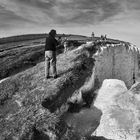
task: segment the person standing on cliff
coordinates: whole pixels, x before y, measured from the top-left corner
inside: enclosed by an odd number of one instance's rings
[[[50,65],[52,68],[52,76],[53,78],[57,78],[56,62],[56,47],[58,44],[58,42],[55,38],[56,34],[56,30],[52,29],[49,33],[49,35],[46,39],[45,46],[45,77],[46,79],[50,78],[49,71],[50,73]]]
[[[65,36],[64,44],[63,42],[64,46],[64,52],[65,54],[68,48],[68,40]]]
[[[93,31],[91,35],[91,40],[94,41],[94,38],[95,36]]]

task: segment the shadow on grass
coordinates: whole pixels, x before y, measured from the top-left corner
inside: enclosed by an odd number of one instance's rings
[[[70,69],[64,71],[60,71],[58,74],[58,77],[64,76],[63,75],[68,73],[72,71],[72,68],[68,68]]]

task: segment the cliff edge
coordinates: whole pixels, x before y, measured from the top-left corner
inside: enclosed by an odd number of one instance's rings
[[[138,63],[139,53],[138,49],[128,44],[112,43],[108,43],[100,45],[96,42],[90,42],[92,43],[84,44],[64,54],[59,54],[57,57],[58,79],[53,79],[45,80],[44,73],[44,62],[39,63],[35,66],[23,72],[21,72],[4,80],[0,84],[0,139],[3,140],[7,139],[16,140],[36,140],[75,139],[79,139],[108,140],[112,139],[115,140],[119,139],[122,140],[126,139],[128,140],[139,139],[139,82],[137,81],[139,73],[139,67]],[[113,85],[111,80],[106,83],[106,79],[117,79],[120,83]],[[113,123],[117,121],[121,125],[123,118],[126,125],[128,126],[123,125],[119,128],[117,123]],[[114,124],[109,125],[109,121]],[[125,131],[123,136],[121,131]],[[118,134],[115,138],[114,134]],[[72,110],[76,108],[78,110]]]

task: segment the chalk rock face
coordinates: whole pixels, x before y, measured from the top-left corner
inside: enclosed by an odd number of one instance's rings
[[[112,45],[108,46],[101,47],[99,51],[98,52],[98,56],[97,54],[95,58],[96,60],[96,65],[95,63],[96,69],[97,77],[100,84],[101,86],[102,81],[105,79],[118,79],[122,80],[126,83],[127,87],[132,87],[130,86],[134,83],[138,73],[138,59],[139,51],[136,47],[125,45],[117,45],[111,46]]]
[[[135,126],[136,132],[136,138],[139,140],[140,138],[140,82],[138,82],[133,85],[132,86],[129,92],[130,92],[130,93],[133,98],[133,104],[135,104],[135,114],[136,122]]]
[[[100,124],[96,131],[96,135],[99,136],[103,136],[109,139],[116,140],[135,140],[139,138],[138,129],[140,123],[139,123],[137,118],[138,116],[138,109],[140,105],[140,104],[134,97],[129,90],[128,91],[123,81],[110,79],[108,80],[104,80],[102,85],[98,92],[98,95],[94,105],[101,109],[103,114],[101,119]]]
[[[130,90],[131,93],[132,91],[132,93],[139,102],[140,100],[140,82],[138,82],[133,85],[132,86]]]

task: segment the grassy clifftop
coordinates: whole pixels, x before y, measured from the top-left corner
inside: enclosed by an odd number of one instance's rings
[[[0,38],[0,44],[12,43],[13,42],[18,42],[30,40],[35,40],[45,38],[49,35],[45,33],[43,34],[29,34],[14,36],[8,37]],[[81,38],[85,38],[86,36],[79,35],[67,34],[59,34],[56,36],[70,36],[76,38],[80,39],[78,38],[80,37]]]
[[[7,42],[7,43],[4,43],[0,45],[0,65],[3,67],[0,67],[0,79],[7,77],[16,73],[24,69],[31,67],[35,65],[39,62],[44,60],[44,47],[46,34],[37,35],[26,35],[15,37],[14,37],[6,38]],[[69,38],[71,42],[71,48],[72,46],[74,47],[81,44],[80,42],[76,41],[76,38],[83,39],[87,38],[83,36],[79,36],[69,35]],[[58,52],[56,53],[61,53],[63,50],[63,46],[60,46],[57,48]],[[12,39],[11,38],[15,41],[9,41]],[[8,43],[9,42],[11,42],[12,43]],[[66,36],[68,36],[67,34]]]
[[[0,139],[8,138],[12,139],[17,138],[25,138],[30,139],[29,137],[36,134],[34,128],[38,131],[43,131],[43,126],[40,126],[40,123],[46,124],[47,131],[52,131],[47,128],[52,126],[53,124],[57,123],[57,116],[59,116],[64,109],[60,109],[62,104],[66,102],[68,97],[70,97],[74,91],[82,86],[86,80],[86,78],[90,76],[92,72],[92,68],[94,64],[94,60],[91,56],[92,50],[84,49],[80,50],[76,50],[70,51],[65,54],[61,54],[57,56],[58,79],[50,79],[45,82],[44,75],[44,62],[42,62],[32,68],[18,74],[9,78],[1,83],[0,86],[1,91],[0,98],[0,109],[1,107],[0,116]],[[53,104],[49,107],[54,111],[57,113],[51,113],[46,109],[41,106],[42,102],[48,97],[53,98]],[[38,118],[42,117],[42,119]]]

